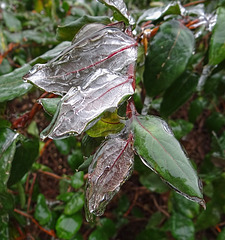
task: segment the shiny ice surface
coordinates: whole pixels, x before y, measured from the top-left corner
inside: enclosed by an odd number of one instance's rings
[[[104,211],[106,206],[112,198],[119,190],[121,186],[127,179],[130,176],[133,169],[134,155],[130,139],[126,140],[119,137],[109,139],[103,143],[95,154],[92,162],[89,168],[88,172],[89,174],[86,192],[87,203],[87,207],[88,215],[94,214],[98,216],[102,215]]]

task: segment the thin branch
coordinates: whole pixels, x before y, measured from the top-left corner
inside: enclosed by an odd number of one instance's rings
[[[56,237],[56,235],[54,231],[55,230],[47,230],[40,225],[30,214],[24,212],[19,210],[20,209],[14,209],[14,213],[15,212],[27,218],[31,219],[31,220],[40,230],[53,237]]]
[[[199,3],[203,3],[206,1],[204,0],[198,0],[200,1],[191,2],[183,5],[183,7],[187,7],[199,4]]]
[[[34,186],[36,180],[37,174],[35,173],[33,173],[33,178],[31,186],[29,190],[29,195],[27,203],[27,212],[28,214],[29,210],[31,202],[33,192]]]
[[[49,176],[59,180],[65,179],[69,180],[69,178],[60,176],[50,172],[44,171],[39,169],[39,170],[37,171],[41,173]]]

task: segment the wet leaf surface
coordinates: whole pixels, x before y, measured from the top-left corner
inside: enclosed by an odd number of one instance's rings
[[[30,90],[31,90],[32,86],[31,84],[23,82],[22,77],[31,67],[29,64],[25,64],[24,66],[18,69],[17,69],[10,73],[2,76],[0,76],[0,102],[8,101],[25,94]]]
[[[70,200],[67,203],[64,209],[64,214],[67,215],[72,215],[76,213],[83,208],[83,206],[85,202],[84,195],[83,193],[77,193],[79,192],[75,193],[74,193]]]
[[[180,77],[175,80],[169,88],[165,91],[164,95],[163,100],[160,106],[160,112],[162,116],[167,117],[173,113],[189,99],[195,91],[198,81],[199,76],[195,74],[185,71]]]
[[[159,94],[170,86],[184,71],[187,65],[188,61],[191,56],[194,49],[194,37],[191,31],[187,28],[181,23],[175,20],[171,20],[171,21],[163,23],[160,27],[158,32],[150,44],[145,64],[144,78],[144,82],[146,89],[147,93],[151,96],[155,96]]]
[[[225,9],[224,7],[220,7],[217,11],[217,21],[215,26],[213,30],[213,33],[211,39],[209,50],[209,64],[214,65],[216,65],[223,61],[225,58],[225,20],[224,22],[225,16]]]
[[[57,106],[60,101],[60,98],[41,98],[39,101],[39,102],[43,107],[46,112],[50,115],[53,116],[55,113],[57,109]]]
[[[132,78],[127,77],[127,78],[112,73],[108,70],[104,69],[98,69],[91,77],[89,85],[82,88],[71,88],[67,94],[63,97],[58,106],[58,110],[49,126],[42,133],[42,138],[57,138],[65,136],[72,133],[81,134],[85,129],[90,122],[96,118],[106,110],[116,108],[121,99],[125,97],[134,93],[132,86]]]
[[[132,127],[134,136],[134,146],[136,151],[141,158],[144,164],[156,173],[177,192],[186,197],[203,205],[204,207],[204,202],[201,190],[201,183],[193,167],[183,151],[179,143],[174,136],[172,132],[168,126],[165,121],[157,117],[151,116],[135,116],[132,123]]]
[[[59,26],[57,29],[57,34],[56,36],[57,40],[62,41],[66,41],[64,40],[71,41],[74,37],[75,35],[84,25],[92,23],[97,23],[108,24],[111,22],[108,16],[91,16],[85,15],[80,18],[63,26]]]
[[[54,92],[60,94],[67,93],[71,87],[84,87],[88,85],[93,78],[91,78],[90,74],[95,74],[95,72],[101,69],[106,69],[110,72],[127,74],[128,66],[133,63],[136,59],[137,52],[135,40],[124,33],[119,29],[115,27],[107,27],[101,24],[88,24],[79,31],[72,43],[72,45],[65,50],[57,57],[48,63],[46,64],[38,64],[33,67],[28,74],[24,75],[24,79],[33,83],[48,92]],[[91,57],[89,56],[91,51]]]
[[[15,155],[13,160],[12,165],[10,172],[10,176],[8,180],[7,185],[10,186],[14,184],[20,180],[28,171],[32,166],[32,165],[37,158],[39,154],[39,143],[38,139],[25,139],[23,140],[22,140],[17,144],[16,149]]]
[[[115,137],[107,140],[101,145],[97,151],[94,156],[88,172],[89,174],[86,192],[87,206],[87,217],[89,221],[92,213],[98,216],[102,215],[104,211],[107,204],[119,190],[121,186],[127,179],[130,175],[132,171],[133,167],[134,156],[132,146],[131,139],[125,140],[119,137]]]
[[[110,8],[111,8],[114,12],[115,10],[114,17],[117,21],[124,21],[126,23],[131,25],[134,24],[134,21],[131,16],[128,15],[127,9],[126,5],[123,0],[113,0],[115,1],[107,0],[100,0],[98,1],[104,4]]]
[[[180,214],[176,213],[175,212],[172,216],[171,220],[172,222],[172,231],[171,231],[173,236],[177,239],[184,240],[194,240],[195,238],[195,230],[194,223],[189,219],[185,217]]]
[[[37,198],[37,204],[36,206],[34,216],[35,214],[35,219],[38,220],[41,225],[45,225],[46,224],[50,221],[52,216],[50,211],[46,203],[46,200],[43,194],[39,194]]]
[[[0,131],[0,192],[4,191],[6,188],[6,184],[10,175],[10,171],[12,162],[13,160],[16,149],[16,140],[18,136],[18,134],[12,130],[8,128],[1,128]]]
[[[56,229],[57,235],[58,237],[63,239],[70,240],[79,230],[82,224],[82,215],[78,213],[71,216],[67,216],[63,214],[58,218],[56,225]]]

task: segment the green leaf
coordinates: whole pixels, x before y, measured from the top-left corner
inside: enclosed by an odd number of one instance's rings
[[[201,186],[201,182],[198,177],[193,167],[183,151],[179,143],[171,131],[166,122],[161,119],[157,117],[151,116],[134,116],[131,127],[134,135],[134,146],[135,150],[143,161],[143,163],[156,173],[177,192],[193,201],[195,201],[204,206],[204,202],[202,194]]]
[[[39,132],[36,121],[32,121],[29,125],[27,129],[27,132],[31,135],[37,138],[39,138]]]
[[[225,20],[224,22],[225,16],[225,8],[223,7],[219,7],[217,10],[217,21],[215,26],[213,29],[213,31],[210,43],[209,52],[209,64],[212,65],[216,65],[223,61],[225,58]]]
[[[80,210],[81,210],[84,205],[85,201],[84,198],[84,194],[82,193],[77,193],[79,192],[75,193],[74,194],[71,198],[67,203],[64,210],[64,214],[67,215],[72,215],[76,213]]]
[[[160,177],[153,173],[146,172],[146,173],[141,175],[139,181],[140,179],[140,183],[151,191],[153,192],[160,193],[164,193],[168,191],[169,190],[167,186],[164,182],[161,181]]]
[[[2,63],[0,65],[0,75],[6,74],[12,71],[13,68],[11,66],[9,62],[9,61],[4,58],[2,61]]]
[[[39,143],[38,139],[24,139],[26,140],[22,140],[17,144],[16,149],[15,155],[13,160],[9,178],[7,184],[9,186],[10,186],[21,180],[23,176],[27,173],[32,166],[32,165],[37,158],[39,154]]]
[[[0,192],[4,192],[6,188],[6,184],[10,175],[11,164],[16,150],[16,140],[18,136],[18,134],[12,130],[7,128],[1,128],[0,131]]]
[[[206,120],[206,126],[208,127],[210,131],[214,131],[217,132],[221,131],[222,127],[225,126],[225,118],[224,114],[217,112],[213,112]]]
[[[201,213],[198,217],[196,223],[196,231],[198,231],[209,228],[210,227],[217,225],[220,221],[221,215],[220,209],[214,202],[210,201],[209,201],[206,206],[206,210],[201,212]]]
[[[207,103],[206,99],[205,99],[201,97],[197,98],[192,102],[191,103],[188,113],[189,122],[190,120],[193,124],[195,122],[198,116],[202,113],[204,109],[207,105]]]
[[[138,240],[150,240],[148,239],[155,240],[168,240],[168,239],[165,232],[164,232],[159,229],[145,228],[147,229],[145,229],[139,233],[135,239]],[[152,236],[151,237],[151,238],[148,237]]]
[[[95,152],[98,147],[104,139],[103,137],[99,138],[93,138],[88,135],[86,135],[82,138],[82,142],[81,144],[82,152],[84,156],[88,157]]]
[[[81,172],[77,172],[72,176],[71,177],[71,186],[75,189],[79,189],[84,183],[84,172],[80,171]]]
[[[171,218],[172,222],[172,227],[171,231],[173,236],[177,239],[182,240],[194,240],[195,238],[195,230],[194,223],[188,218],[187,218],[180,214],[176,213],[174,213]]]
[[[179,119],[175,120],[169,120],[169,124],[172,129],[173,132],[175,136],[178,140],[185,136],[193,129],[194,125],[191,123],[182,119]]]
[[[63,239],[70,240],[79,230],[82,224],[82,215],[79,213],[78,213],[71,216],[67,216],[63,214],[58,218],[56,225],[56,232],[58,237]]]
[[[109,134],[114,134],[120,131],[121,131],[124,126],[124,124],[120,122],[120,120],[116,112],[110,113],[112,112],[106,112],[102,115],[104,116],[92,127],[88,130],[85,132],[91,137],[104,137],[108,135]]]
[[[53,116],[55,113],[57,109],[57,106],[60,100],[60,98],[41,98],[39,101],[39,102],[43,107],[46,112],[50,115]]]
[[[79,169],[79,167],[82,163],[83,164],[84,161],[83,156],[81,150],[76,149],[75,151],[74,149],[70,155],[69,154],[67,160],[69,165],[71,168],[71,169],[75,171],[76,170],[81,170],[83,169]]]
[[[36,220],[38,220],[38,221],[41,225],[45,225],[46,224],[50,221],[52,216],[51,213],[51,212],[48,207],[46,203],[46,200],[43,194],[39,194],[37,200],[37,204],[35,208],[35,212],[34,215]]]
[[[9,30],[13,32],[18,31],[20,31],[22,28],[21,22],[18,20],[12,12],[9,12],[3,11],[3,18],[6,25]]]
[[[104,4],[114,12],[114,18],[118,21],[122,21],[126,23],[127,24],[133,25],[134,23],[132,18],[128,15],[127,10],[126,4],[125,4],[123,0],[113,0],[115,1],[107,0],[100,0],[98,1]]]
[[[114,236],[116,232],[116,228],[115,224],[111,219],[107,218],[101,218],[100,221],[100,226],[98,226],[98,230],[99,229],[103,232],[105,233],[108,238],[109,239],[110,239]]]
[[[71,41],[74,37],[77,32],[85,25],[91,23],[101,23],[106,25],[110,23],[111,22],[109,18],[106,16],[91,16],[85,15],[75,21],[71,22],[70,23],[63,26],[59,26],[57,29],[56,38],[60,41],[64,41],[66,40]]]
[[[217,238],[217,240],[224,240],[225,238],[225,228],[223,228],[223,229],[219,234]]]
[[[63,193],[57,196],[56,199],[62,201],[67,202],[71,199],[74,194],[73,192],[66,192],[64,193]]]
[[[188,218],[193,218],[199,214],[199,206],[198,204],[194,202],[190,202],[188,199],[184,198],[180,195],[174,192],[173,191],[172,196],[173,210],[174,210],[178,213],[179,213]]]
[[[27,64],[22,67],[18,69],[14,70],[14,71],[8,74],[0,76],[0,102],[8,101],[20,96],[21,96],[28,92],[32,87],[33,86],[29,83],[25,83],[22,79],[22,76],[32,67],[28,64]]]
[[[163,23],[160,27],[158,32],[152,41],[151,41],[146,59],[144,75],[144,82],[146,89],[147,93],[151,96],[155,96],[165,90],[183,73],[192,54],[194,47],[194,37],[191,31],[187,28],[181,23],[175,20],[171,20],[171,21]]]
[[[73,147],[74,148],[76,145],[76,138],[72,136],[73,137],[68,137],[63,139],[55,140],[54,139],[54,144],[55,144],[60,153],[65,155],[69,154]]]
[[[88,240],[100,240],[98,239],[105,240],[109,240],[109,239],[106,234],[106,233],[101,230],[101,229],[98,228],[92,232],[89,237]]]
[[[5,214],[9,214],[8,213],[13,211],[14,207],[14,199],[12,195],[6,191],[5,192],[1,191],[3,192],[0,192],[0,216]]]
[[[9,238],[9,230],[8,225],[9,219],[8,214],[4,214],[6,215],[0,216],[0,232],[1,240],[8,240]]]
[[[198,82],[198,77],[196,74],[188,72],[184,72],[180,77],[175,80],[172,84],[165,92],[163,98],[163,100],[160,107],[160,112],[162,116],[167,117],[177,110],[180,106],[181,106],[191,97],[195,90]]]

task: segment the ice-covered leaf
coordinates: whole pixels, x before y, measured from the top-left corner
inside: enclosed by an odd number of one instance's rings
[[[194,47],[194,37],[191,31],[178,21],[172,20],[164,23],[160,26],[159,31],[151,42],[145,64],[144,78],[144,82],[146,89],[147,93],[151,96],[155,96],[159,94],[166,89],[183,73],[192,54]]]
[[[124,126],[124,124],[120,122],[120,120],[116,112],[110,113],[112,112],[106,112],[97,123],[86,132],[89,136],[94,137],[104,137],[108,135],[109,134],[113,134],[117,133],[122,130],[122,129]]]
[[[217,11],[217,21],[215,26],[213,30],[213,32],[210,43],[209,54],[209,64],[213,65],[217,65],[218,64],[225,59],[225,23],[224,18],[225,20],[225,9],[224,7],[220,7]]]
[[[154,21],[160,19],[165,16],[173,14],[178,15],[183,15],[187,12],[183,6],[181,5],[180,1],[171,1],[167,6],[163,7],[159,7],[151,8],[143,12],[143,14],[139,17],[138,22],[138,24],[143,22],[146,21]]]
[[[119,190],[121,186],[127,179],[130,175],[132,171],[133,167],[134,155],[132,147],[132,138],[130,137],[125,140],[118,136],[116,136],[105,141],[99,148],[95,154],[92,162],[89,168],[89,174],[86,192],[87,206],[87,218],[90,220],[92,214],[99,216],[103,214],[105,208],[108,203]]]
[[[134,39],[127,35],[118,28],[112,26],[108,27],[104,25],[95,23],[93,24],[89,24],[83,27],[78,33],[73,41],[71,46],[66,49],[57,57],[46,64],[38,64],[33,67],[28,74],[24,75],[24,80],[29,81],[48,92],[54,92],[60,94],[67,93],[71,87],[86,86],[89,80],[94,80],[89,76],[97,71],[96,70],[104,68],[114,72],[119,72],[123,74],[126,74],[129,65],[136,60],[137,53],[136,42]]]
[[[110,8],[114,11],[114,15],[115,19],[119,21],[123,21],[132,25],[134,24],[134,21],[132,17],[128,15],[127,9],[126,5],[123,0],[100,0],[98,1],[104,4]]]
[[[202,191],[201,182],[198,177],[195,170],[186,156],[181,147],[179,143],[176,139],[168,126],[165,121],[157,117],[151,116],[134,116],[132,123],[132,129],[134,136],[134,147],[136,151],[142,160],[144,164],[156,173],[160,175],[161,178],[179,193],[189,199],[195,201],[204,206],[205,206],[203,198]]]
[[[108,24],[111,22],[108,16],[92,16],[84,15],[78,19],[63,26],[58,26],[57,30],[57,34],[56,37],[59,41],[63,41],[67,40],[71,41],[74,37],[75,34],[85,25],[91,23],[97,23]]]
[[[67,135],[73,133],[77,134],[81,134],[85,129],[90,122],[96,118],[105,111],[114,108],[116,108],[121,99],[125,97],[134,93],[133,86],[132,88],[133,77],[132,75],[128,76],[123,76],[117,73],[118,74],[113,73],[106,69],[97,69],[95,73],[90,76],[86,79],[87,84],[82,87],[75,88],[71,88],[67,94],[63,97],[58,106],[58,109],[52,121],[48,127],[42,132],[42,138],[59,138]]]

